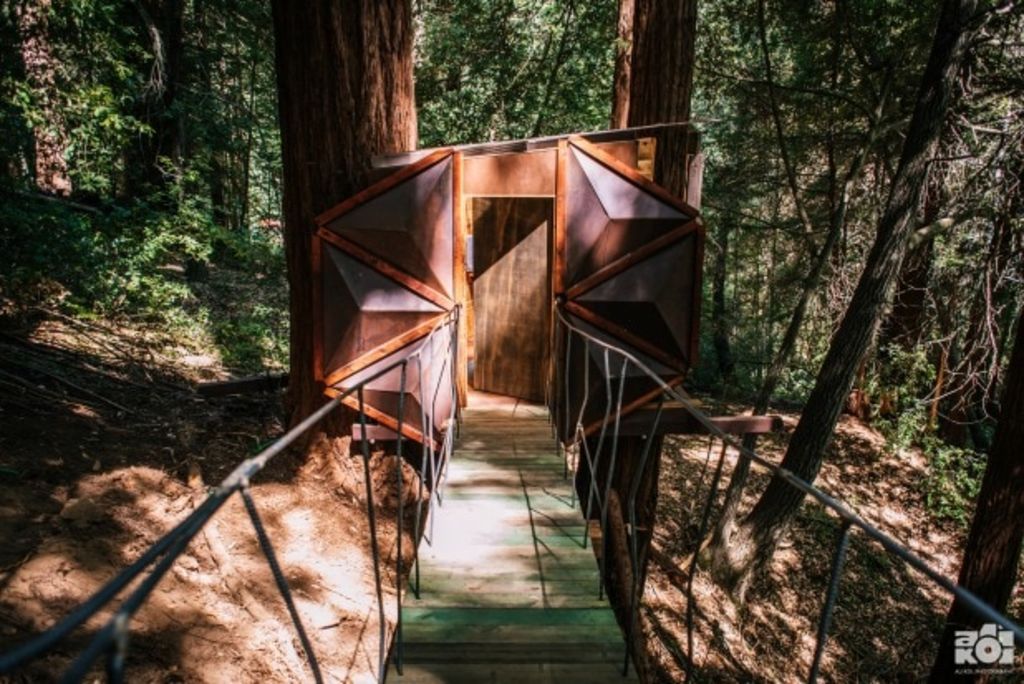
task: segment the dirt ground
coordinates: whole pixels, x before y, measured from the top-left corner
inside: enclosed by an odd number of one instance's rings
[[[753,583],[742,608],[721,591],[699,567],[694,577],[692,638],[696,681],[806,682],[815,649],[817,628],[839,530],[837,519],[816,503],[805,503],[766,574]],[[859,533],[853,532],[820,676],[821,681],[854,682],[913,682],[927,677],[950,602],[940,589]],[[923,485],[928,465],[918,450],[887,454],[883,437],[870,426],[844,415],[816,484],[927,560],[935,568],[955,580],[966,530],[954,523],[937,519],[926,507]],[[671,439],[663,455],[655,545],[641,616],[655,681],[678,682],[685,678],[688,648],[686,575],[721,444],[717,442],[708,460],[708,438]],[[785,434],[761,440],[758,451],[778,463],[799,416],[785,414]],[[742,510],[747,511],[768,480],[755,466]],[[1024,614],[1024,584],[1018,580],[1010,614]],[[721,489],[725,488],[736,458],[732,451],[726,457]]]
[[[43,316],[0,328],[0,593],[0,651],[4,652],[59,620],[185,516],[205,497],[206,487],[217,483],[241,460],[256,453],[284,430],[278,393],[218,398],[202,398],[191,389],[194,381],[224,375],[216,364],[141,330]],[[220,682],[309,680],[310,670],[241,499],[236,495],[199,534],[132,622],[127,679],[134,682]],[[287,451],[274,460],[252,485],[252,494],[291,589],[327,682],[376,682],[379,618],[374,588],[361,460],[336,457],[318,470],[305,467]],[[379,455],[373,459],[388,634],[395,619],[396,503],[393,485],[395,460]],[[110,613],[105,610],[49,655],[15,675],[10,681],[49,681],[59,675]],[[407,492],[414,492],[412,469],[406,466]]]
[[[224,376],[216,362],[141,329],[39,316],[0,331],[0,652],[55,623],[186,515],[241,459],[254,454],[284,431],[277,393],[218,398],[202,398],[191,389],[194,381]],[[242,503],[236,496],[199,535],[132,622],[129,682],[193,682],[304,681],[310,679],[308,666]],[[329,459],[320,470],[306,468],[286,451],[253,484],[252,491],[327,682],[375,682],[379,638],[362,469],[359,459]],[[754,584],[740,609],[699,571],[694,582],[693,649],[697,681],[804,681],[808,673],[838,525],[819,505],[807,503],[767,573]],[[929,583],[855,532],[823,664],[822,681],[918,681],[927,673],[949,601]],[[956,577],[964,529],[929,513],[922,488],[928,464],[918,451],[887,454],[882,437],[868,426],[845,416],[817,483],[923,556],[949,577]],[[641,617],[654,682],[682,682],[688,655],[686,573],[718,449],[708,458],[707,439],[671,440],[663,457],[655,547]],[[377,456],[372,461],[380,527],[388,634],[396,616],[394,459]],[[10,681],[49,681],[58,676],[103,621],[104,613]],[[786,433],[762,441],[760,452],[778,460],[798,416],[785,414]],[[747,506],[767,480],[755,469]],[[415,475],[408,465],[404,468],[405,492],[415,492]],[[1024,594],[1018,587],[1013,612],[1024,612]],[[723,488],[736,458],[726,457]]]

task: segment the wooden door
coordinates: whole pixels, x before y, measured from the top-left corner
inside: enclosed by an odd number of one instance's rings
[[[473,199],[469,208],[473,229],[473,251],[474,363],[473,386],[478,389],[538,402],[545,400],[545,387],[548,370],[551,316],[550,251],[553,203],[550,197],[491,197]]]
[[[398,171],[318,217],[313,253],[317,306],[317,379],[325,383],[325,393],[333,397],[401,359],[411,359],[406,372],[406,393],[401,422],[397,414],[402,371],[397,367],[363,387],[367,416],[395,431],[400,423],[404,436],[421,441],[440,437],[441,418],[448,416],[451,406],[451,359],[447,359],[454,331],[444,325],[455,305],[457,249],[455,192],[458,158],[444,149]],[[433,435],[427,435],[421,416],[429,405],[437,416]],[[353,395],[343,400],[346,405],[358,409],[358,398]]]
[[[704,229],[696,210],[593,145],[575,136],[562,144],[559,151],[558,194],[554,266],[554,291],[569,322],[592,335],[631,353],[671,386],[678,385],[697,359]],[[623,360],[612,353],[606,368],[604,353],[595,344],[586,349],[577,336],[567,348],[563,335],[558,344],[559,364],[565,369],[567,356],[570,384],[566,390],[563,374],[556,384],[560,413],[568,412],[569,422],[561,414],[562,439],[569,440],[586,393],[591,397],[583,411],[582,425],[588,436],[601,427],[607,404],[606,379],[611,377],[616,395]],[[644,405],[660,393],[659,386],[640,369],[630,363],[623,386],[623,415]],[[589,391],[584,388],[585,378],[589,379]]]

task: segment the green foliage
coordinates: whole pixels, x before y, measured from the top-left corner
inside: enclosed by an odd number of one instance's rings
[[[416,82],[421,144],[427,146],[529,137],[560,132],[606,128],[610,116],[616,12],[616,3],[611,0],[583,3],[566,0],[426,0],[419,4]]]
[[[922,448],[929,457],[929,475],[923,484],[928,508],[939,517],[950,519],[965,527],[969,523],[980,488],[985,466],[985,457],[973,451],[950,446],[934,436],[929,436],[922,442]]]
[[[0,4],[0,110],[0,149],[4,162],[0,215],[0,296],[4,308],[42,304],[80,315],[128,317],[177,332],[186,346],[217,347],[227,366],[247,371],[282,364],[287,331],[283,254],[280,232],[280,169],[272,47],[266,45],[272,29],[268,4],[217,0],[207,3],[183,3],[181,48],[173,48],[173,3],[136,4],[101,0],[55,0],[43,18],[41,39],[48,52],[43,73],[27,74],[19,48],[25,38],[14,3]],[[41,197],[35,188],[33,132],[44,128],[60,139],[73,191],[70,201]],[[153,40],[152,27],[160,31],[160,42]]]

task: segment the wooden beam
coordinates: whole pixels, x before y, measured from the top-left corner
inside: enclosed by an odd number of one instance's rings
[[[610,321],[573,301],[569,301],[564,304],[565,311],[600,329],[621,341],[624,346],[631,347],[656,360],[674,370],[685,373],[688,369],[684,361],[669,354],[623,327]]]
[[[779,415],[758,416],[742,415],[740,416],[723,416],[711,417],[711,422],[724,433],[732,435],[759,434],[767,434],[781,432],[783,428],[783,420]],[[708,434],[707,429],[697,421],[686,409],[679,407],[670,407],[663,410],[657,429],[657,435],[680,434]],[[619,435],[636,436],[650,434],[657,408],[648,405],[622,417],[620,421]]]
[[[199,382],[196,387],[196,391],[203,396],[212,397],[274,391],[283,388],[288,384],[288,373],[276,373],[222,381]]]
[[[442,321],[447,314],[441,313],[436,317],[391,339],[360,356],[336,370],[332,371],[324,381],[326,385],[334,385],[384,358],[425,337]]]

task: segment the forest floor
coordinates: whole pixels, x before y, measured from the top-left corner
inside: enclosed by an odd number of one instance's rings
[[[186,515],[240,460],[257,452],[284,430],[279,393],[207,399],[194,391],[194,382],[226,375],[219,359],[142,327],[84,321],[38,312],[0,330],[0,653],[55,623]],[[297,681],[309,679],[309,670],[244,508],[236,496],[201,533],[134,619],[128,664],[131,682]],[[313,472],[287,451],[276,458],[252,486],[253,496],[292,589],[327,681],[376,681],[378,625],[361,468],[350,458]],[[698,680],[797,682],[805,679],[839,525],[819,506],[807,503],[767,572],[751,587],[745,607],[737,607],[699,571],[694,581],[694,651]],[[821,674],[828,681],[908,681],[920,679],[929,668],[948,602],[931,584],[855,532]],[[950,577],[956,577],[964,525],[937,517],[926,504],[927,459],[915,449],[890,453],[882,436],[869,425],[844,416],[818,483]],[[671,440],[664,455],[655,546],[642,615],[653,681],[681,682],[686,663],[686,570],[719,447],[708,456],[706,439]],[[105,612],[11,681],[46,681],[63,671],[100,624]],[[386,596],[394,598],[394,495],[377,499]],[[798,416],[784,413],[786,433],[762,440],[761,453],[778,460]],[[388,491],[395,463],[378,455],[372,461],[376,493]],[[747,505],[767,480],[755,469]],[[395,617],[393,599],[384,603],[389,631]],[[407,492],[414,491],[412,469],[406,466]],[[1013,602],[1018,615],[1024,607],[1020,588]],[[726,458],[723,487],[731,472],[733,454]]]
[[[693,653],[697,681],[806,682],[816,645],[816,633],[840,528],[837,518],[815,502],[806,502],[766,571],[752,583],[743,606],[736,604],[699,566],[693,581]],[[825,681],[919,681],[928,676],[950,601],[944,591],[861,534],[853,531],[820,677]],[[928,459],[916,448],[890,453],[883,436],[870,425],[844,414],[816,484],[914,552],[947,577],[956,579],[966,532],[964,524],[938,517],[927,505],[925,483],[929,477]],[[680,682],[685,678],[688,649],[687,610],[687,576],[721,443],[717,442],[709,453],[707,437],[669,440],[663,453],[656,531],[642,618],[653,682]],[[758,453],[778,463],[799,415],[784,413],[785,433],[760,439]],[[748,510],[768,481],[765,472],[754,466],[741,510]],[[715,507],[719,507],[736,458],[732,449],[726,457]],[[1018,580],[1010,614],[1024,614],[1024,583]],[[746,407],[734,406],[722,413],[742,413]]]
[[[139,326],[126,327],[40,313],[0,327],[0,583],[0,653],[54,624],[188,514],[237,463],[260,450],[284,429],[278,392],[208,399],[193,391],[195,381],[225,375],[216,359]],[[236,495],[199,534],[132,622],[128,664],[130,682],[180,682],[300,681],[310,679],[309,667],[240,498]],[[253,497],[289,583],[327,682],[376,681],[379,620],[374,592],[362,468],[350,459],[338,459],[314,472],[287,451],[274,459],[252,486]],[[11,681],[48,681],[63,671],[110,612],[105,610],[47,656],[15,676]],[[386,595],[394,596],[395,521],[393,497],[377,501]],[[372,461],[373,477],[380,488],[393,477],[394,460],[378,456]],[[385,603],[389,631],[395,617],[394,600]]]

